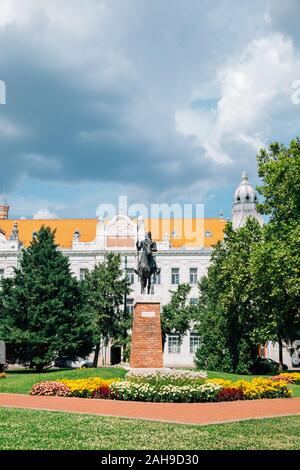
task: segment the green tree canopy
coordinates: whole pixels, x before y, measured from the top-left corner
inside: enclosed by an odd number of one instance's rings
[[[260,193],[264,198],[264,202],[258,205],[259,211],[263,214],[269,215],[272,221],[281,224],[288,223],[292,220],[297,220],[299,223],[300,215],[300,141],[298,137],[297,139],[291,141],[290,145],[287,147],[277,142],[272,143],[268,149],[262,149],[260,153],[257,157],[258,167],[258,173],[262,180],[262,185],[257,188]]]
[[[125,343],[126,333],[131,324],[131,318],[122,306],[125,292],[127,296],[130,292],[128,279],[125,278],[123,270],[121,268],[121,258],[119,254],[112,253],[108,253],[104,262],[96,265],[87,275],[83,283],[83,287],[86,294],[87,302],[87,309],[94,318],[97,332],[96,341],[96,350],[94,364],[96,366],[98,362],[100,340],[107,344],[110,338],[123,338]]]
[[[254,245],[258,242],[261,236],[261,228],[258,222],[253,218],[249,218],[244,227],[234,231],[231,223],[226,224],[224,241],[217,244],[212,253],[212,261],[207,276],[202,279],[199,285],[200,295],[197,311],[198,332],[201,338],[201,343],[197,353],[197,363],[199,367],[204,367],[209,369],[245,373],[249,371],[257,355],[258,343],[252,334],[258,323],[258,313],[252,301],[252,279],[250,267],[250,255]]]
[[[2,290],[0,295],[1,309],[0,316],[1,322],[0,331],[1,337],[7,342],[8,361],[24,364],[29,363],[39,371],[48,365],[59,355],[84,356],[91,352],[94,338],[93,319],[84,309],[83,297],[79,283],[71,273],[68,258],[59,251],[55,242],[55,232],[43,226],[34,237],[28,249],[23,249],[20,260],[20,265],[15,271],[14,278],[2,280]]]
[[[189,284],[183,283],[178,285],[177,291],[170,291],[171,295],[170,302],[162,307],[161,320],[162,332],[163,346],[164,344],[166,335],[175,332],[178,334],[181,340],[188,330],[194,317],[194,311],[195,307],[189,303],[188,298],[191,288]]]

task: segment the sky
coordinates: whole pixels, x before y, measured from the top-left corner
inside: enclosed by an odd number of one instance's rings
[[[8,196],[11,217],[42,218],[95,217],[97,206],[104,203],[117,204],[119,195],[127,195],[129,203],[164,204],[204,203],[205,217],[218,217],[220,209],[230,218],[233,193],[243,170],[247,170],[251,184],[259,184],[255,159],[259,150],[275,140],[286,144],[299,134],[300,105],[292,101],[293,87],[300,79],[300,0],[254,0],[250,2],[231,0],[84,0],[0,0],[0,79],[6,84],[6,105],[0,105],[0,191]]]

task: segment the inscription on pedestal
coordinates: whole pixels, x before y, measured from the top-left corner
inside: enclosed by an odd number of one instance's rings
[[[149,317],[147,318],[155,317],[155,312],[153,311],[142,311],[141,314],[142,317]]]

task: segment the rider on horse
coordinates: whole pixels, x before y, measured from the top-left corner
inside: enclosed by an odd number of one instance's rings
[[[150,230],[146,235],[145,240],[141,241],[142,242],[137,241],[136,243],[136,247],[138,251],[143,250],[144,253],[146,253],[148,258],[150,267],[153,268],[153,272],[158,276],[161,270],[157,266],[156,260],[154,255],[152,253],[157,251],[156,243],[152,241],[152,236]],[[141,278],[141,257],[138,262],[138,266],[134,273],[138,274]]]

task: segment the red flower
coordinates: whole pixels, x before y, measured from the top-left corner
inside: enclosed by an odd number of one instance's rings
[[[244,396],[243,391],[237,388],[231,387],[224,387],[218,394],[216,400],[219,401],[231,401],[240,400],[244,399]]]

